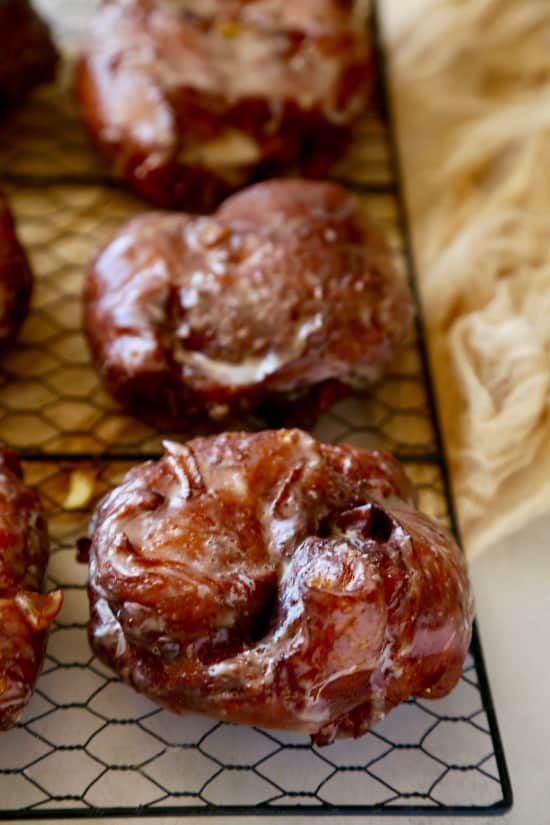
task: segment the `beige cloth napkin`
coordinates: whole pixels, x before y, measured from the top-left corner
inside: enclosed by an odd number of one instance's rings
[[[390,83],[421,295],[438,401],[463,539],[468,555],[475,555],[550,507],[550,421],[548,413],[550,371],[550,2],[543,0],[381,0],[384,38],[390,65]]]

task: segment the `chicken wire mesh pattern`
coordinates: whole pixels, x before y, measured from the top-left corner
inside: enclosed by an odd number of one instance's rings
[[[435,701],[411,700],[396,710],[370,734],[356,741],[342,740],[324,748],[310,747],[306,735],[234,726],[196,715],[176,717],[126,687],[92,654],[87,642],[86,566],[76,560],[75,541],[85,533],[90,509],[66,510],[75,473],[93,476],[95,499],[120,479],[130,462],[95,462],[85,463],[25,462],[26,477],[39,491],[47,511],[53,541],[47,586],[63,588],[66,601],[51,633],[47,658],[37,691],[18,727],[3,736],[0,757],[0,795],[2,811],[34,814],[70,808],[75,810],[184,808],[240,806],[247,809],[262,805],[278,809],[299,806],[311,808],[353,805],[361,807],[413,804],[439,809],[471,799],[483,807],[500,802],[502,795],[491,736],[473,658],[467,659],[459,685],[448,698]],[[407,469],[418,490],[421,508],[442,519],[445,515],[445,494],[439,468],[410,462]]]
[[[84,270],[94,252],[124,220],[148,207],[120,188],[90,150],[70,96],[69,70],[65,65],[57,85],[37,91],[27,105],[13,114],[0,131],[0,182],[7,192],[37,276],[32,310],[17,347],[3,356],[0,375],[0,437],[24,455],[27,480],[38,488],[48,513],[52,547],[47,586],[64,588],[65,603],[50,636],[47,659],[36,692],[18,727],[3,736],[0,754],[0,819],[64,816],[218,813],[358,812],[391,810],[404,812],[499,811],[510,805],[510,788],[476,634],[458,686],[446,700],[406,702],[365,737],[316,749],[302,735],[226,725],[194,714],[177,718],[126,687],[92,655],[87,639],[86,566],[76,561],[75,541],[85,533],[93,502],[75,511],[70,491],[78,474],[92,480],[95,500],[122,477],[133,461],[159,453],[162,435],[122,413],[99,383],[81,333],[81,290]],[[403,460],[418,490],[420,507],[452,527],[447,487],[424,366],[421,340],[411,340],[385,377],[371,392],[343,399],[320,420],[313,433],[321,439],[364,447],[384,446]],[[399,265],[406,266],[391,155],[382,119],[370,115],[358,130],[357,138],[336,177],[360,193],[373,215],[387,228]],[[36,4],[53,17],[55,33],[69,52],[95,5],[87,0],[41,0]]]
[[[21,175],[41,182],[66,180],[66,182],[95,183],[100,180],[107,184],[113,180],[111,173],[90,149],[83,125],[80,121],[71,98],[70,83],[70,62],[64,66],[57,86],[38,89],[33,96],[32,106],[26,106],[14,112],[0,134],[0,167],[6,170],[6,177],[16,179]],[[367,184],[371,188],[383,189],[391,186],[392,176],[387,147],[383,138],[383,126],[375,115],[367,115],[361,123],[347,157],[339,164],[335,174],[337,178]]]
[[[33,184],[24,179],[5,187],[18,223],[20,238],[29,252],[36,277],[31,315],[24,326],[17,346],[4,355],[0,372],[0,437],[23,453],[70,453],[158,452],[162,436],[144,424],[124,414],[103,387],[89,357],[81,326],[81,293],[85,269],[99,247],[107,241],[123,221],[143,210],[143,203],[126,194],[94,185]],[[342,401],[321,425],[318,433],[337,432],[358,446],[371,446],[374,442],[397,453],[421,455],[435,450],[433,431],[429,418],[421,364],[416,345],[412,340],[396,361],[384,381],[365,396]],[[400,258],[395,202],[391,195],[368,194],[363,197],[370,211],[387,229]]]

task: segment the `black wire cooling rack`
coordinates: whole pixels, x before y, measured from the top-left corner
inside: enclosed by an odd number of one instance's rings
[[[92,654],[87,642],[86,568],[76,561],[75,541],[84,534],[93,504],[135,461],[160,454],[160,436],[120,412],[99,385],[80,334],[80,295],[82,272],[94,249],[106,240],[119,223],[145,207],[109,179],[88,147],[63,82],[57,87],[39,91],[25,108],[14,114],[0,134],[0,179],[9,196],[37,275],[33,309],[19,345],[4,361],[0,382],[0,436],[23,455],[27,480],[39,490],[48,514],[53,547],[47,585],[64,587],[65,603],[51,634],[44,670],[33,699],[18,727],[2,736],[0,751],[0,819],[65,818],[263,814],[497,814],[510,809],[512,793],[477,630],[458,686],[447,698],[435,701],[409,700],[359,741],[342,740],[326,748],[311,747],[302,735],[228,725],[195,715],[177,717],[162,710],[121,683]],[[321,439],[391,449],[405,464],[418,489],[421,507],[456,530],[444,454],[437,419],[421,321],[414,337],[383,381],[370,394],[343,400],[325,416],[314,432]],[[360,194],[390,234],[397,258],[414,279],[397,157],[388,114],[383,55],[379,53],[381,115],[366,120],[337,178]],[[84,508],[74,508],[69,492],[82,478],[93,480],[93,498]],[[70,25],[76,31],[94,7],[81,0],[71,3]],[[62,41],[74,33],[63,29],[62,0],[43,0],[42,6],[54,12]]]

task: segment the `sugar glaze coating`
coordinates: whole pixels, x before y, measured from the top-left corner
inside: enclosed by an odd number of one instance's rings
[[[254,434],[228,433],[179,444],[166,442],[164,458],[135,467],[98,507],[91,529],[89,593],[91,602],[90,640],[94,651],[131,685],[162,705],[177,712],[194,711],[229,721],[308,732],[317,743],[331,742],[336,736],[358,736],[408,696],[441,697],[457,682],[471,636],[472,600],[463,556],[449,534],[414,508],[411,487],[399,464],[387,454],[323,444],[299,430],[277,430]]]
[[[300,402],[309,400],[307,425],[327,406],[336,388],[340,394],[353,386],[363,386],[376,380],[407,334],[412,316],[412,303],[406,287],[395,270],[385,237],[365,212],[359,199],[336,184],[289,180],[260,183],[226,200],[215,214],[210,217],[149,213],[128,222],[99,254],[89,270],[85,291],[85,328],[95,361],[109,389],[123,406],[156,425],[183,430],[197,417],[208,417],[221,429],[227,420],[265,408],[292,407],[298,423]]]
[[[364,29],[345,0],[293,0],[287,3],[270,0],[105,0],[95,18],[76,70],[77,100],[93,140],[111,162],[116,173],[143,197],[161,206],[208,212],[226,195],[255,179],[268,177],[293,168],[313,177],[324,177],[349,140],[352,125],[364,107],[371,85],[371,60]]]
[[[21,467],[14,453],[0,444],[0,732],[14,725],[30,699],[41,668],[45,650],[46,630],[59,611],[62,603],[62,594],[58,591],[43,595],[41,591],[48,558],[48,537],[46,524],[38,496],[23,483]]]

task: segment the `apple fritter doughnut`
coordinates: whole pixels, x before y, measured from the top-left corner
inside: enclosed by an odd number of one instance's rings
[[[182,214],[149,213],[129,221],[99,254],[89,270],[85,291],[85,328],[95,361],[108,388],[123,407],[157,427],[184,430],[200,417],[219,429],[235,418],[254,412],[272,424],[289,423],[309,426],[337,395],[375,381],[409,332],[413,304],[406,286],[397,273],[384,235],[368,216],[358,198],[334,183],[287,180],[260,183],[226,200],[213,216],[199,217]]]
[[[0,443],[0,732],[14,725],[30,699],[43,662],[48,627],[59,611],[62,603],[62,593],[57,591],[42,595],[42,585],[48,558],[48,536],[46,523],[37,494],[24,485],[20,463],[12,451]]]
[[[207,212],[228,194],[254,180],[293,170],[307,176],[324,177],[346,146],[355,120],[364,107],[372,85],[371,58],[363,26],[346,0],[293,0],[289,3],[264,0],[105,0],[95,19],[76,70],[77,100],[93,141],[111,163],[115,173],[140,195],[160,206]]]
[[[177,712],[195,711],[228,721],[307,732],[318,743],[328,743],[338,736],[359,736],[408,696],[441,698],[458,680],[471,635],[472,599],[463,555],[448,533],[414,507],[411,487],[399,464],[387,454],[319,443],[301,430],[277,430],[253,434],[227,433],[193,440],[185,444],[165,443],[164,458],[135,467],[98,507],[91,530],[89,593],[91,602],[90,640],[94,651],[126,681],[163,706]]]

